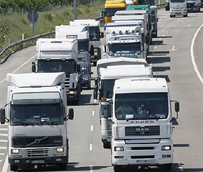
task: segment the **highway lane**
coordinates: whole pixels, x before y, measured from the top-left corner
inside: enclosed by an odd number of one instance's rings
[[[154,45],[150,47],[150,50],[155,52],[150,56],[154,67],[154,74],[168,77],[171,93],[171,98],[176,99],[181,102],[181,111],[178,123],[181,125],[175,126],[174,130],[175,158],[173,169],[173,171],[202,171],[202,155],[201,144],[202,140],[201,135],[201,122],[203,119],[201,116],[202,86],[193,69],[190,58],[190,46],[193,36],[197,29],[201,24],[201,18],[203,14],[188,14],[192,17],[184,18],[175,18],[169,19],[169,12],[162,11],[159,21],[159,31],[158,38],[155,39]],[[70,157],[70,163],[68,164],[67,171],[91,171],[112,172],[110,150],[106,149],[103,149],[100,139],[100,129],[98,113],[98,107],[92,98],[92,90],[83,90],[80,106],[73,106],[75,113],[75,120],[67,122],[69,123]],[[25,62],[35,55],[35,47],[30,47],[15,54],[4,64],[0,66],[0,83],[5,77],[7,72],[13,72]],[[1,98],[0,102],[1,108],[6,102],[6,82],[2,82],[0,85],[0,92]],[[31,61],[20,68],[16,73],[29,72],[31,71]],[[0,163],[0,170],[1,172],[4,163],[5,155],[0,156],[1,161]],[[198,43],[194,48],[201,49],[201,47]],[[152,170],[143,170],[146,171],[156,171],[156,169]],[[7,132],[0,130],[2,134]],[[93,67],[93,72],[95,72],[95,67]],[[198,64],[201,63],[201,58],[200,60]],[[0,126],[0,129],[5,127]],[[0,154],[2,151],[0,148]],[[184,163],[182,165],[178,163]]]

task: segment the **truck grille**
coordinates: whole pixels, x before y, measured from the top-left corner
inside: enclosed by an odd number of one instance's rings
[[[150,159],[154,158],[154,156],[131,156],[131,159]]]
[[[12,139],[12,143],[13,147],[45,147],[43,146],[49,147],[58,146],[62,146],[63,142],[63,140],[62,136],[42,136],[40,137],[13,137]]]
[[[27,149],[27,156],[30,157],[47,157],[49,152],[49,150],[47,149]]]
[[[193,8],[195,4],[193,3],[187,3],[187,8]]]
[[[64,85],[65,85],[66,90],[69,90],[70,86],[70,77],[66,77]]]
[[[147,126],[143,127],[125,127],[125,136],[149,136],[160,135],[160,126]]]
[[[131,150],[154,150],[154,147],[132,147]]]

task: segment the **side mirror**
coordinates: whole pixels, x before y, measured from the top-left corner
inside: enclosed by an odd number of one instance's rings
[[[175,102],[175,112],[179,113],[178,112],[180,111],[180,107],[179,102]]]
[[[6,119],[5,114],[5,109],[3,108],[1,109],[0,110],[0,120],[1,124],[5,124]]]
[[[36,72],[36,69],[35,62],[32,62],[32,72]]]
[[[100,38],[104,38],[104,32],[100,32]]]
[[[77,66],[77,72],[81,72],[81,67],[78,63]]]
[[[98,85],[95,85],[94,90],[94,99],[97,99],[98,95]]]
[[[70,108],[69,111],[68,118],[69,120],[73,120],[74,116],[74,112],[73,108]]]
[[[100,17],[104,17],[104,11],[100,11]]]

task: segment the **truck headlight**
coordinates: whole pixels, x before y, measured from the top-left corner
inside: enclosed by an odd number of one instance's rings
[[[19,154],[20,152],[20,150],[18,149],[12,149],[11,152],[11,154]]]
[[[96,49],[94,49],[94,56],[97,56],[98,54],[98,50]]]
[[[57,153],[61,153],[64,152],[64,148],[58,147],[60,148],[56,148]]]
[[[69,91],[70,94],[77,94],[77,91]]]
[[[117,151],[124,151],[124,148],[120,146],[116,147],[114,147],[114,150]]]
[[[164,145],[166,146],[162,146],[162,150],[165,151],[171,150],[171,146],[169,145]]]

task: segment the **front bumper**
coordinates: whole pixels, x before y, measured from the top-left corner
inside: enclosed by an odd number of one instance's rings
[[[10,158],[9,156],[8,161],[10,165],[29,165],[33,164],[32,165],[44,164],[48,165],[46,164],[55,164],[68,163],[68,157],[66,156],[61,156],[57,157],[49,157],[33,158]]]
[[[170,15],[187,15],[187,11],[179,10],[172,10],[174,11],[170,11]]]
[[[154,165],[169,164],[173,162],[173,152],[172,141],[169,139],[163,139],[157,144],[128,144],[123,140],[113,140],[111,144],[112,144],[112,164],[115,165],[135,165],[139,166],[144,165]],[[165,145],[169,145],[171,146],[171,150],[166,151],[162,151],[161,148]],[[119,146],[124,148],[124,151],[115,151],[114,148]]]

